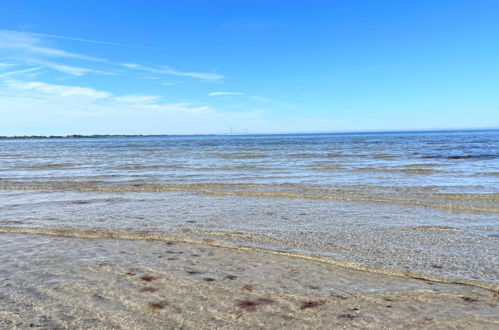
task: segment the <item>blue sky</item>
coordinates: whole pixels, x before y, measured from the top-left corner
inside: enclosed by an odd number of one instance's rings
[[[42,1],[18,0],[0,3],[0,135],[49,134],[169,134],[304,132],[465,128],[498,128],[499,122],[499,1],[424,1],[347,0],[343,1]]]

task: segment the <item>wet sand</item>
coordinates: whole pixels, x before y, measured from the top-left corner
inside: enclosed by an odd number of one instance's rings
[[[499,295],[497,291],[469,285],[442,283],[405,277],[378,274],[341,267],[337,265],[290,256],[186,242],[110,239],[89,239],[48,235],[0,233],[0,328],[85,329],[144,329],[165,328],[188,329],[306,329],[342,328],[409,329],[414,328],[499,329]]]

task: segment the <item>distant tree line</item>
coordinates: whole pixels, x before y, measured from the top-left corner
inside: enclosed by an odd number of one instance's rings
[[[142,137],[145,135],[104,135],[100,134],[88,135],[84,135],[75,134],[71,135],[62,136],[52,135],[47,136],[39,135],[33,135],[27,136],[29,135],[17,136],[0,136],[0,139],[4,139],[2,140],[9,139],[55,139],[78,138],[98,138],[121,137]]]

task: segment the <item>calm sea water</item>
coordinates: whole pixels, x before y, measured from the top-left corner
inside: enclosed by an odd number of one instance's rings
[[[122,231],[133,233],[170,233],[228,241],[248,245],[318,254],[377,267],[405,269],[447,276],[497,282],[499,277],[499,131],[472,131],[283,135],[149,137],[131,138],[0,140],[0,225],[4,234],[18,228],[71,230]]]

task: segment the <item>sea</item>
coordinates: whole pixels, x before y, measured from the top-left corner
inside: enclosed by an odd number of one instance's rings
[[[23,252],[18,233],[30,233],[23,238],[30,241],[30,235],[47,234],[78,237],[87,232],[101,240],[123,239],[155,239],[172,236],[203,240],[272,251],[281,251],[336,260],[344,265],[358,265],[371,269],[406,271],[411,274],[427,274],[458,281],[463,280],[497,284],[499,280],[499,130],[471,130],[467,131],[435,131],[311,134],[115,137],[81,138],[0,139],[0,234],[7,245],[9,234]]]

